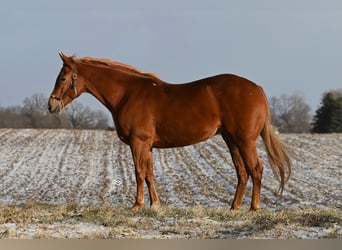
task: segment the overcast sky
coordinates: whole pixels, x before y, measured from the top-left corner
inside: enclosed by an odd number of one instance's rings
[[[98,1],[90,0],[82,1],[60,0],[56,1],[38,0],[23,1],[6,0],[1,2],[0,17],[0,106],[21,105],[24,98],[36,93],[44,93],[47,97],[52,89],[57,75],[62,65],[58,53],[73,54],[80,56],[103,57],[130,64],[144,71],[157,73],[164,81],[175,83],[181,83],[221,73],[233,73],[246,77],[262,86],[269,97],[284,94],[292,94],[297,91],[302,92],[314,112],[318,107],[322,92],[342,87],[342,1],[338,0],[290,0],[282,1],[268,0],[248,1],[212,0],[208,1],[192,0],[143,0],[139,1],[119,0]],[[81,96],[79,101],[96,108],[102,107],[95,98],[88,96]]]

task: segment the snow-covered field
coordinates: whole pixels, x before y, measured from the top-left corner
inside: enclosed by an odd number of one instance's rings
[[[106,205],[129,206],[133,204],[136,191],[133,161],[128,146],[120,142],[115,132],[91,130],[28,130],[0,129],[0,204],[11,205],[30,204],[75,204],[97,206]],[[262,142],[258,141],[258,152],[265,167],[261,199],[261,206],[270,210],[289,209],[304,209],[311,207],[323,209],[328,208],[342,209],[341,181],[342,173],[342,134],[314,135],[306,134],[279,135],[288,146],[293,158],[293,167],[292,176],[286,187],[282,198],[275,196],[274,192],[278,190],[279,184],[269,168]],[[163,204],[182,207],[193,206],[203,206],[215,208],[229,208],[233,199],[237,178],[227,147],[221,138],[217,136],[205,142],[188,147],[158,150],[154,149],[154,166],[157,190]],[[243,203],[249,207],[251,193],[250,183]],[[148,205],[147,191],[145,187],[145,201]]]

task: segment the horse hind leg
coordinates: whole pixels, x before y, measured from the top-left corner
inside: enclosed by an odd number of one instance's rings
[[[260,209],[260,200],[261,184],[263,169],[263,167],[259,159],[257,152],[256,145],[256,141],[247,141],[249,142],[244,142],[240,144],[239,145],[239,151],[245,164],[247,172],[251,175],[253,184],[252,197],[250,211],[255,211]]]
[[[231,208],[233,210],[237,210],[241,207],[247,184],[249,176],[248,172],[246,170],[245,165],[240,153],[239,149],[235,143],[233,141],[227,134],[223,134],[222,136],[228,147],[229,148],[233,163],[235,167],[238,180],[238,182],[235,193],[233,202]]]
[[[149,154],[149,159],[147,167],[145,182],[146,182],[148,188],[150,200],[150,205],[151,207],[155,208],[159,207],[160,203],[156,190],[155,185],[154,175],[153,168],[153,158],[151,150]]]

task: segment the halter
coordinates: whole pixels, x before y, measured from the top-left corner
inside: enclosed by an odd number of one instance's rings
[[[60,101],[64,109],[64,105],[63,100],[72,88],[73,89],[74,89],[76,97],[77,95],[77,89],[76,85],[77,81],[77,73],[76,66],[75,66],[73,71],[72,78],[71,82],[68,88],[62,96],[62,97],[57,96],[53,95],[50,96],[50,98],[57,99],[55,100]]]

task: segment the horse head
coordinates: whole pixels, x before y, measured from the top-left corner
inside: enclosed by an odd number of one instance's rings
[[[77,86],[77,69],[74,57],[69,57],[61,53],[59,55],[63,62],[63,66],[56,80],[54,88],[50,96],[48,103],[48,108],[51,113],[60,113],[63,109],[63,108],[80,94],[78,91],[79,86]]]

